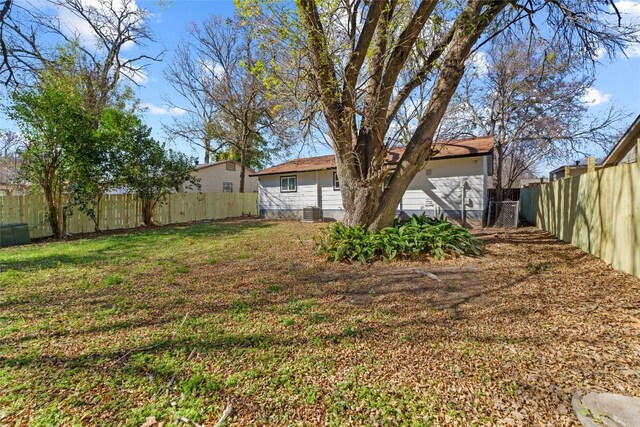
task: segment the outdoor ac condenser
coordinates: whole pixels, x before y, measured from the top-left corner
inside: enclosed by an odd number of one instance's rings
[[[321,222],[322,220],[322,216],[321,209],[317,207],[307,207],[303,208],[303,217],[302,221],[305,222]]]

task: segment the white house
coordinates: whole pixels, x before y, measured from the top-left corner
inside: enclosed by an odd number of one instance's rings
[[[416,176],[406,191],[398,210],[410,215],[424,213],[430,216],[445,215],[454,221],[472,226],[481,225],[486,203],[486,196],[492,165],[491,157],[494,143],[493,137],[482,137],[435,144],[436,153],[421,172]],[[301,218],[304,207],[317,207],[321,209],[323,218],[331,220],[341,220],[344,215],[343,203],[336,172],[335,159],[332,155],[293,160],[250,175],[259,179],[259,210],[262,217]],[[397,164],[404,152],[404,148],[397,148],[389,151],[387,161],[389,165]]]
[[[612,149],[604,160],[601,166],[606,167],[623,164],[638,163],[640,162],[640,115],[638,115],[632,124]]]
[[[213,192],[239,192],[240,186],[240,177],[241,165],[237,161],[230,160],[198,165],[192,175],[200,179],[201,188],[199,190],[195,187],[187,185],[182,187],[180,191],[189,192],[200,192],[204,193]],[[245,181],[244,192],[258,192],[258,179],[250,176],[254,171],[245,167]]]
[[[640,162],[640,116],[639,114],[631,125],[618,141],[607,155],[600,163],[596,164],[594,159],[593,169],[598,169],[620,165],[638,163]],[[577,161],[572,165],[560,166],[549,173],[549,180],[553,181],[576,176],[589,172],[590,168],[588,164],[588,159],[583,161]]]

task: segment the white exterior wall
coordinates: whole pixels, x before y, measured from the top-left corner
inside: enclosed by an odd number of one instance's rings
[[[316,176],[316,172],[305,172],[299,173],[263,176],[259,177],[259,209],[262,214],[267,214],[271,211],[282,211],[287,216],[294,216],[305,207],[314,206],[319,206],[317,194]],[[297,191],[293,192],[280,192],[280,176],[297,176]]]
[[[463,192],[461,184],[466,182],[464,193],[464,206],[466,211],[484,210],[487,181],[487,177],[485,173],[489,156],[474,157],[434,160],[429,162],[424,170],[420,171],[409,186],[403,197],[401,209],[407,211],[430,211],[434,210],[447,211],[461,211]],[[430,170],[430,174],[426,173]]]
[[[627,164],[634,163],[638,162],[638,157],[640,153],[638,153],[638,150],[640,150],[640,141],[636,144],[631,146],[628,150],[624,155],[620,161],[619,164]]]
[[[461,183],[466,182],[464,193],[464,209],[468,222],[476,224],[481,222],[485,207],[491,156],[477,156],[473,157],[433,160],[416,176],[409,186],[398,208],[410,214],[424,212],[431,216],[443,213],[455,220],[459,219],[462,211],[463,197]],[[259,194],[259,208],[262,215],[301,218],[303,208],[311,206],[321,207],[325,217],[340,220],[344,213],[341,192],[333,189],[333,170],[290,174],[260,176]],[[297,189],[295,193],[280,193],[280,176],[297,176]]]
[[[343,206],[342,195],[340,191],[333,189],[333,178],[334,170],[330,170],[318,172],[320,180],[322,206],[323,210],[336,210],[340,211],[344,209]]]
[[[201,168],[195,171],[193,175],[200,179],[200,183],[201,187],[199,191],[203,193],[214,192],[223,192],[223,182],[231,182],[233,186],[233,192],[239,192],[240,186],[240,166],[236,164],[236,171],[230,171],[226,170],[226,163],[221,163]],[[245,172],[245,192],[258,192],[258,181],[256,177],[249,177],[249,171]],[[198,192],[198,188],[184,188],[184,192]]]

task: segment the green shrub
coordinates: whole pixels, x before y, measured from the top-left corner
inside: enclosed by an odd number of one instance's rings
[[[440,259],[450,256],[457,256],[465,254],[478,255],[482,253],[482,243],[465,228],[452,224],[443,217],[439,218],[430,218],[423,214],[419,216],[415,215],[406,220],[396,219],[391,227],[384,228],[378,232],[373,232],[359,226],[347,227],[340,223],[336,223],[326,228],[316,239],[318,252],[333,261],[357,261],[364,263],[382,259],[386,261],[396,258],[413,258],[422,254],[430,255]]]

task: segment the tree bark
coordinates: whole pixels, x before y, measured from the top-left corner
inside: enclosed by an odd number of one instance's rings
[[[151,226],[152,224],[152,219],[153,211],[155,204],[153,200],[151,199],[143,199],[142,202],[142,208],[143,222],[145,226]]]
[[[100,232],[100,204],[104,193],[100,193],[97,197],[96,199],[94,215],[93,222],[94,220],[94,231],[96,232]]]
[[[204,162],[205,164],[209,164],[210,162],[210,157],[211,145],[210,147],[211,142],[209,140],[205,140],[204,143],[204,148],[205,152],[204,157]]]
[[[498,144],[495,149],[496,157],[495,191],[496,193],[495,198],[497,203],[502,202],[503,198],[503,180],[502,173],[504,160],[504,156],[501,144]]]
[[[54,239],[59,239],[63,236],[63,232],[61,227],[60,218],[59,206],[57,206],[56,199],[52,192],[49,188],[45,187],[44,190],[45,199],[47,203],[48,211],[48,218]]]
[[[240,167],[241,165],[240,177],[240,185],[239,192],[244,194],[245,190],[245,171],[247,159],[247,152],[249,141],[251,134],[247,135],[248,131],[244,134],[241,148]]]
[[[431,96],[419,123],[394,171],[385,165],[386,149],[385,140],[389,123],[393,120],[396,102],[403,103],[407,98],[391,101],[398,75],[405,65],[407,56],[436,4],[428,0],[422,1],[400,37],[399,43],[392,48],[387,46],[386,27],[394,11],[395,2],[390,2],[377,19],[364,25],[377,25],[376,37],[366,39],[367,45],[373,41],[373,53],[364,96],[364,107],[359,121],[351,104],[353,78],[346,80],[342,92],[337,84],[336,66],[328,49],[327,39],[315,1],[300,0],[299,10],[307,29],[312,63],[323,111],[334,147],[343,203],[346,212],[344,221],[347,226],[359,225],[375,231],[391,225],[404,193],[412,180],[424,167],[432,154],[433,138],[452,97],[464,73],[464,65],[473,46],[486,28],[508,3],[498,2],[470,1],[441,46],[437,47],[426,68],[430,68],[446,49],[446,56],[440,65]],[[391,177],[388,187],[383,190],[382,186],[389,172]],[[407,97],[412,92],[410,88],[400,94]],[[354,71],[348,68],[348,75],[353,76]],[[363,30],[362,34],[370,36],[370,32]],[[360,63],[350,63],[357,69]],[[419,81],[425,77],[420,74]]]

